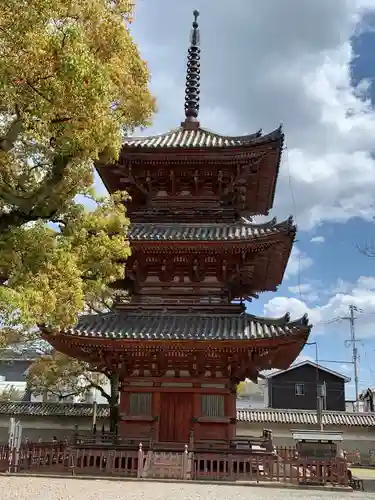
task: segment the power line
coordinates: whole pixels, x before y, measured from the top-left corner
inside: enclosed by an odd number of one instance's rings
[[[294,192],[292,178],[290,170],[289,159],[289,150],[287,146],[284,146],[284,151],[286,152],[285,157],[285,162],[286,166],[289,185],[293,209],[293,214],[295,222],[298,228],[297,214],[297,210],[295,194]],[[302,293],[301,282],[301,259],[302,255],[300,250],[297,256],[298,267],[297,270],[297,286],[299,294],[301,300],[304,301],[304,298]]]
[[[353,364],[353,361],[343,360],[320,360],[320,363],[328,363],[345,364]]]

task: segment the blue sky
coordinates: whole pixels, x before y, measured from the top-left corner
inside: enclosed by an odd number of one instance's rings
[[[164,132],[178,126],[182,119],[186,53],[193,8],[201,9],[201,125],[222,134],[244,134],[263,128],[267,133],[283,121],[287,145],[281,169],[275,206],[272,215],[281,219],[293,213],[299,228],[296,245],[283,283],[276,294],[265,293],[247,308],[252,313],[277,317],[289,310],[293,318],[308,312],[314,327],[311,339],[318,342],[320,359],[350,361],[352,352],[344,344],[349,335],[348,321],[330,322],[348,314],[348,306],[352,303],[363,310],[357,322],[360,356],[360,390],[375,383],[375,368],[371,360],[375,354],[375,259],[367,258],[357,250],[356,244],[375,243],[375,162],[374,157],[375,105],[375,0],[315,0],[231,1],[229,12],[227,2],[216,0],[214,10],[211,3],[203,0],[164,0],[162,10],[158,2],[140,0],[137,5],[133,34],[152,72],[151,87],[158,100],[159,111],[148,134]],[[352,366],[347,363],[324,363],[330,368],[352,377]],[[303,355],[315,358],[314,347],[306,347]],[[353,397],[353,383],[348,383],[347,398]]]
[[[324,306],[326,300],[324,296],[308,300],[302,284],[318,281],[329,288],[339,280],[351,283],[356,282],[360,276],[371,276],[375,274],[375,258],[366,257],[357,247],[375,249],[375,225],[373,221],[366,221],[358,216],[341,223],[325,223],[308,231],[299,231],[297,244],[302,253],[309,256],[313,262],[309,268],[286,280],[279,289],[278,295],[291,295],[290,287],[295,287],[296,291],[293,295],[307,303]],[[375,13],[366,13],[361,20],[361,26],[351,39],[353,54],[351,69],[351,77],[353,86],[360,84],[365,80],[368,84],[367,96],[375,106],[375,39]],[[344,343],[349,337],[349,324],[348,320],[334,321],[349,314],[331,314],[323,323],[318,323],[313,331],[310,341],[317,341],[320,359],[336,361],[351,361],[351,348]],[[370,385],[375,386],[375,367],[373,361],[375,354],[375,313],[370,307],[359,312],[356,328],[360,358],[359,365],[359,384],[362,389]],[[323,363],[330,368],[348,375],[353,380],[347,386],[347,398],[354,398],[353,373],[353,364],[337,363]],[[270,294],[264,294],[256,304],[252,304],[249,309],[262,312],[265,304],[272,298]],[[315,359],[315,346],[307,346],[302,354]],[[311,243],[312,238],[319,236],[325,239],[323,243]]]
[[[301,231],[298,235],[298,246],[302,253],[309,256],[313,262],[309,268],[286,280],[279,289],[278,294],[290,295],[290,287],[296,287],[295,296],[301,299],[301,301],[323,306],[326,302],[324,295],[308,301],[302,284],[318,282],[329,287],[339,279],[345,282],[354,283],[361,276],[372,276],[375,272],[375,258],[369,258],[357,248],[375,248],[375,225],[373,221],[366,221],[357,216],[343,223],[325,223],[309,231]],[[375,52],[373,48],[375,44],[375,13],[367,13],[361,20],[362,27],[353,36],[351,40],[353,55],[351,69],[351,77],[353,86],[360,84],[365,80],[368,84],[366,95],[375,107]],[[334,321],[349,314],[333,315],[315,326],[310,341],[318,341],[319,359],[338,361],[351,361],[351,349],[345,345],[345,340],[349,338],[349,324],[348,320]],[[356,327],[360,357],[359,368],[359,380],[360,388],[375,384],[375,367],[373,363],[375,352],[375,315],[373,310],[368,308],[361,311],[356,322]],[[353,379],[353,366],[348,363],[323,363],[332,369],[344,373]],[[266,294],[251,308],[261,310],[270,298],[270,294]],[[315,359],[315,346],[307,346],[303,354]],[[347,397],[354,397],[353,382],[347,385]],[[312,238],[319,236],[325,239],[323,243],[311,243]]]

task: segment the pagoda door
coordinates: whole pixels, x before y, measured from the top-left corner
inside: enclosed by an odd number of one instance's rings
[[[193,393],[168,393],[166,392],[161,394],[160,416],[159,437],[159,441],[164,442],[177,442],[188,444],[189,434],[192,427],[193,411]]]

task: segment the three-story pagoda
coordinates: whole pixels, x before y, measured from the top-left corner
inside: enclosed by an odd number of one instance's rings
[[[280,127],[268,134],[257,133],[235,137],[219,135],[201,127],[198,119],[200,66],[199,30],[195,11],[188,58],[185,100],[185,120],[175,130],[155,136],[126,138],[117,164],[96,166],[108,191],[126,190],[132,196],[127,208],[131,222],[130,237],[132,253],[126,264],[125,286],[131,293],[129,302],[117,302],[115,311],[107,314],[83,315],[76,326],[53,337],[50,342],[60,351],[91,363],[93,367],[118,372],[121,382],[120,411],[120,433],[125,437],[147,437],[152,431],[157,442],[186,443],[192,430],[196,439],[234,439],[236,424],[236,384],[246,378],[256,380],[259,371],[272,368],[285,369],[296,359],[307,340],[311,329],[306,316],[296,321],[290,321],[289,315],[276,319],[260,318],[246,312],[245,303],[264,291],[276,291],[282,280],[296,234],[292,219],[277,223],[275,219],[263,224],[251,223],[252,216],[268,214],[272,207],[283,144],[283,134]]]

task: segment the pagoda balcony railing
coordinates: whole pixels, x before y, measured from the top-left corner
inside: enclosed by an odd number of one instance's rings
[[[207,296],[202,291],[202,294],[195,293],[188,296],[178,295],[178,294],[169,296],[165,295],[161,296],[160,294],[153,296],[140,293],[140,294],[132,296],[130,300],[124,301],[126,303],[137,304],[147,306],[166,304],[178,305],[180,304],[187,305],[194,304],[192,305],[231,304],[228,298],[221,295]]]
[[[70,442],[70,446],[77,448],[105,448],[109,449],[112,448],[138,450],[140,442],[146,450],[152,448],[152,437],[144,437],[124,438],[115,433],[106,432],[102,433],[91,433],[93,432],[79,433],[75,432]]]

